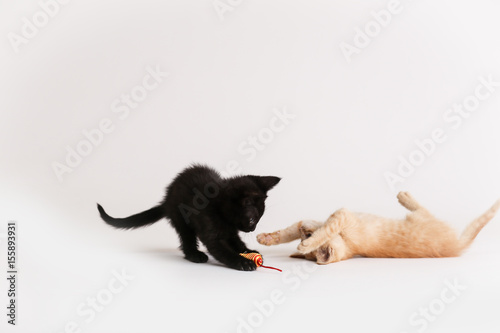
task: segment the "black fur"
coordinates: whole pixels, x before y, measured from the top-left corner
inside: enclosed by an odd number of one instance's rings
[[[146,226],[154,223],[164,217],[169,219],[179,236],[181,247],[186,259],[198,263],[207,262],[208,258],[206,254],[198,250],[198,239],[204,244],[212,256],[223,264],[235,269],[248,271],[256,269],[256,265],[251,261],[239,255],[239,253],[258,252],[254,250],[249,250],[238,235],[238,231],[249,232],[255,230],[257,224],[265,211],[265,200],[268,191],[278,184],[281,178],[270,176],[266,177],[256,176],[238,176],[230,178],[223,178],[214,169],[201,165],[194,165],[181,172],[167,188],[165,199],[161,204],[146,211],[124,218],[111,218],[98,203],[98,209],[103,220],[110,225],[122,229],[130,229]]]

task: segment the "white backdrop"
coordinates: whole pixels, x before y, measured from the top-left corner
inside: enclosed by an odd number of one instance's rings
[[[500,296],[500,222],[498,217],[485,228],[467,254],[460,258],[433,260],[394,260],[360,259],[319,268],[308,262],[303,265],[313,273],[283,278],[273,272],[240,273],[216,265],[196,265],[183,261],[176,235],[165,222],[131,233],[110,229],[98,217],[95,202],[101,203],[111,215],[124,216],[150,208],[163,198],[165,185],[183,168],[193,162],[207,163],[221,171],[280,176],[284,180],[270,193],[266,213],[255,233],[243,237],[251,246],[260,249],[269,264],[293,271],[303,263],[286,257],[297,244],[269,249],[255,243],[255,234],[281,228],[303,218],[323,219],[340,207],[397,217],[405,213],[394,197],[399,190],[408,190],[433,212],[459,230],[500,197],[500,112],[500,81],[499,4],[489,1],[309,1],[95,1],[0,2],[0,110],[1,232],[5,233],[8,220],[18,221],[19,243],[18,326],[0,323],[9,332],[162,332],[166,331],[257,332],[322,328],[346,332],[452,332],[498,332],[500,321],[497,315]],[[97,310],[95,318],[78,312],[79,304],[106,288],[116,272],[124,269],[135,277],[113,300]],[[454,278],[468,286],[465,292],[425,324],[410,316],[422,306],[429,305]],[[284,291],[287,301],[266,312],[254,304],[269,299],[272,291]],[[5,272],[5,234],[2,240],[2,268]],[[5,303],[8,284],[0,283]]]

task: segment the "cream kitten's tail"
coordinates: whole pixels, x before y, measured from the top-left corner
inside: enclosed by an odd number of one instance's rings
[[[500,200],[498,200],[492,207],[479,217],[477,218],[468,225],[461,235],[459,239],[461,250],[465,250],[473,241],[477,235],[481,230],[495,215],[497,211],[500,207]]]

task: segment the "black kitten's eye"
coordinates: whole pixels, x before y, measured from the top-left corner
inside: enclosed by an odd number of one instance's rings
[[[243,206],[251,206],[253,203],[251,199],[247,198],[246,197],[243,201]]]

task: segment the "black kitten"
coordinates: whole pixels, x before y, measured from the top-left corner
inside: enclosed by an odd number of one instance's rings
[[[125,229],[143,227],[154,223],[163,218],[168,218],[178,234],[181,242],[181,248],[187,260],[198,263],[207,262],[208,258],[206,254],[198,250],[198,239],[204,244],[212,256],[222,263],[234,269],[250,271],[256,269],[256,265],[251,261],[239,255],[239,253],[258,252],[254,250],[249,250],[239,237],[238,231],[249,232],[255,230],[256,226],[264,212],[267,192],[279,182],[281,178],[270,176],[266,177],[256,176],[238,176],[230,178],[222,178],[218,172],[206,166],[194,165],[181,172],[168,187],[164,201],[159,205],[141,213],[136,214],[126,218],[111,218],[98,203],[98,209],[103,220],[113,227]]]

